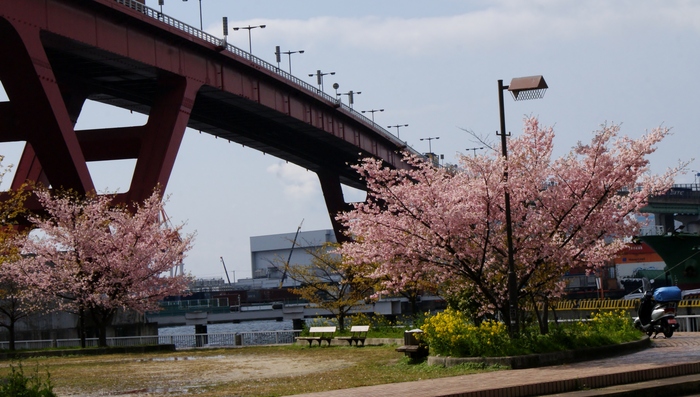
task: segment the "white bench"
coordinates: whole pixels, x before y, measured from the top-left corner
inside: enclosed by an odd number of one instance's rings
[[[322,341],[326,341],[329,346],[336,330],[336,326],[329,326],[327,327],[310,327],[308,336],[304,336],[296,337],[296,340],[303,340],[308,342],[310,348],[315,340],[317,341],[319,346],[321,346]]]
[[[351,347],[354,341],[356,346],[359,346],[360,341],[363,347],[370,325],[361,325],[359,326],[352,326],[350,330],[352,336],[340,336],[335,338],[339,340],[344,340],[348,342]]]

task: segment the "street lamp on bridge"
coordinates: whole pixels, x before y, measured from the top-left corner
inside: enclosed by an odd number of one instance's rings
[[[296,53],[301,54],[302,54],[306,51],[302,50],[297,50],[299,51],[286,51],[282,53],[288,55],[289,65],[289,72],[291,76],[292,72],[291,65],[292,67],[291,59],[291,55]]]
[[[385,110],[383,109],[373,109],[369,110],[364,110],[360,112],[363,113],[371,113],[371,118],[374,125],[375,122],[374,117],[374,113],[378,112],[382,112]]]
[[[348,101],[350,108],[352,108],[354,103],[354,95],[358,95],[362,93],[360,91],[356,92],[355,92],[351,90],[345,93],[337,93],[336,91],[336,96],[339,97],[343,95],[347,95],[348,97]]]
[[[317,76],[317,83],[319,87],[319,91],[323,92],[324,91],[323,86],[323,76],[330,75],[335,75],[335,72],[330,72],[324,73],[320,71],[322,70],[316,70],[318,71],[314,74],[309,74],[309,77]]]
[[[506,161],[506,167],[503,172],[503,178],[504,182],[508,182],[507,155],[507,142],[506,137],[511,134],[506,134],[503,91],[508,90],[516,101],[542,98],[545,92],[548,87],[542,75],[517,78],[512,79],[510,85],[504,85],[502,80],[498,80],[499,111],[500,121],[500,129],[501,143],[502,155]],[[510,335],[515,337],[519,332],[517,279],[515,271],[511,213],[510,202],[510,196],[507,183],[504,183],[505,188],[504,197],[505,205],[504,209],[505,213],[507,248],[508,272],[509,311],[510,321],[509,327]]]
[[[475,158],[476,156],[476,151],[478,150],[482,150],[485,148],[483,147],[477,147],[473,148],[468,148],[465,150],[469,151],[467,150],[472,150]]]
[[[203,30],[202,10],[202,0],[199,0],[199,8],[200,26],[200,30]],[[182,0],[183,2],[187,2],[189,0]]]
[[[397,134],[397,138],[400,138],[400,134],[399,129],[402,127],[408,127],[408,124],[398,124],[396,125],[391,126],[387,126],[387,128],[396,128]]]
[[[248,25],[249,26],[241,27],[233,27],[232,30],[237,31],[241,29],[248,30],[249,42],[249,52],[252,56],[252,45],[251,30],[257,28],[261,28],[261,29],[266,27],[266,25],[258,25],[254,26]]]
[[[429,153],[432,154],[432,150],[431,141],[434,140],[440,139],[440,137],[428,137],[426,138],[420,138],[420,142],[421,141],[427,140],[429,144]]]
[[[280,50],[280,46],[276,46],[275,54],[276,56],[276,60],[278,65],[278,69],[279,69],[279,65],[281,61],[281,55],[284,54],[288,55],[289,61],[289,72],[290,76],[292,74],[291,69],[291,55],[297,53],[302,54],[306,51],[302,50],[294,51],[289,51],[281,52]]]

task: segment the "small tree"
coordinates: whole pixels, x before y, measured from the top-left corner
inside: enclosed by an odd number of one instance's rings
[[[331,249],[338,245],[329,243],[318,249],[309,249],[305,251],[312,257],[310,265],[292,265],[288,270],[289,277],[302,285],[291,291],[303,299],[331,312],[336,318],[341,331],[345,329],[345,320],[348,316],[351,309],[359,304],[363,304],[373,291],[374,281],[365,276]]]
[[[90,314],[99,329],[99,346],[106,346],[106,330],[117,310],[134,310],[141,313],[158,308],[158,302],[167,296],[181,294],[186,290],[190,277],[182,275],[168,277],[167,272],[181,263],[186,252],[190,249],[193,237],[180,235],[181,227],[169,227],[159,220],[164,206],[157,191],[143,203],[132,208],[112,207],[109,196],[91,196],[81,199],[69,194],[51,195],[49,191],[41,190],[35,193],[49,216],[30,218],[39,232],[21,240],[20,249],[29,256],[17,262],[21,267],[21,281],[48,300],[57,298],[58,309],[79,314],[82,346],[85,347],[85,315]]]
[[[15,344],[16,336],[15,327],[18,321],[39,310],[32,298],[31,290],[21,282],[21,278],[17,271],[17,267],[12,264],[20,259],[18,248],[14,243],[18,237],[26,235],[28,229],[20,226],[21,221],[25,219],[27,212],[24,203],[30,194],[25,185],[17,190],[6,192],[4,200],[0,202],[0,255],[0,327],[8,329],[10,350],[15,350]]]

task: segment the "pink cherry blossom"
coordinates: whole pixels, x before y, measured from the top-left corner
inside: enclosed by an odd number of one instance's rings
[[[38,294],[55,303],[56,309],[78,313],[82,322],[89,313],[100,329],[100,343],[106,343],[105,330],[117,310],[133,310],[141,313],[158,309],[158,301],[168,296],[182,294],[186,289],[191,277],[182,275],[169,276],[170,270],[182,262],[185,254],[191,247],[193,236],[181,235],[181,227],[171,227],[162,224],[160,217],[163,206],[160,195],[155,193],[143,203],[131,209],[112,206],[108,196],[93,196],[83,199],[78,199],[67,194],[53,196],[48,190],[40,190],[35,194],[49,216],[30,218],[36,230],[19,243],[25,258],[17,263],[21,268],[21,280]]]
[[[399,291],[417,278],[453,289],[477,291],[473,297],[481,306],[482,314],[497,312],[508,322],[507,242],[505,230],[504,191],[510,191],[514,250],[518,293],[521,300],[530,295],[542,293],[550,297],[560,296],[563,291],[562,276],[573,267],[599,268],[623,247],[624,238],[634,236],[640,226],[633,216],[645,205],[648,195],[663,192],[671,186],[675,175],[684,169],[683,163],[659,176],[649,176],[649,156],[670,130],[658,127],[637,140],[619,136],[620,128],[616,125],[603,125],[588,144],[578,143],[566,156],[552,159],[554,130],[540,126],[537,118],[526,118],[522,135],[510,138],[508,164],[497,149],[479,156],[462,156],[458,167],[437,168],[419,158],[406,158],[414,167],[411,171],[386,168],[380,160],[366,159],[356,168],[368,186],[367,201],[353,205],[354,209],[337,217],[354,241],[343,245],[340,252],[357,263],[375,264],[373,276],[383,281],[387,292]],[[507,164],[508,179],[503,178]]]

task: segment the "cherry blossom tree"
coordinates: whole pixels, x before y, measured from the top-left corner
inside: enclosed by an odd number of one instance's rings
[[[682,164],[660,176],[648,175],[649,156],[661,140],[670,133],[668,129],[658,127],[637,140],[622,136],[618,125],[605,125],[594,133],[589,144],[578,143],[566,156],[552,159],[554,132],[552,128],[542,128],[536,118],[526,118],[522,135],[510,139],[508,160],[495,150],[479,156],[463,156],[458,167],[438,168],[418,158],[406,158],[414,167],[410,171],[386,168],[379,160],[366,159],[356,168],[369,187],[367,200],[338,217],[353,241],[342,246],[341,253],[357,264],[378,263],[374,276],[380,277],[389,274],[414,274],[418,265],[430,282],[451,288],[475,291],[473,298],[479,305],[481,314],[498,313],[505,322],[518,330],[518,310],[511,319],[508,284],[508,257],[504,203],[505,188],[510,194],[518,301],[537,296],[558,297],[563,292],[562,275],[574,266],[584,266],[592,270],[600,267],[623,247],[623,238],[635,235],[640,226],[632,217],[645,203],[649,195],[664,191],[670,187],[674,176],[684,168]],[[400,283],[412,277],[394,277],[394,288],[401,288]]]
[[[110,197],[104,195],[81,198],[68,194],[52,195],[48,190],[39,190],[35,194],[49,216],[29,218],[37,229],[19,243],[25,258],[18,262],[21,269],[21,281],[47,300],[57,300],[57,309],[79,314],[81,341],[85,347],[85,316],[90,314],[98,329],[100,346],[106,346],[106,330],[117,310],[133,310],[141,313],[158,309],[158,302],[167,296],[181,294],[186,290],[190,277],[185,275],[169,276],[168,272],[183,261],[184,255],[191,247],[193,236],[181,235],[181,228],[164,225],[160,218],[163,208],[161,196],[156,192],[143,203],[130,208],[112,206]]]

